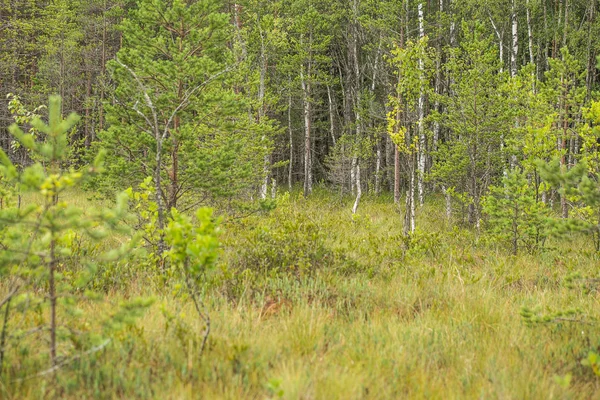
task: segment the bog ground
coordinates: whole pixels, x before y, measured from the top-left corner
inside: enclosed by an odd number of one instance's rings
[[[413,243],[402,242],[400,213],[387,199],[367,198],[358,215],[351,217],[350,200],[319,192],[311,201],[296,195],[282,195],[274,212],[224,222],[223,245],[219,269],[210,276],[203,295],[213,323],[207,347],[199,359],[197,354],[204,326],[196,315],[191,302],[173,294],[178,288],[130,264],[129,280],[111,283],[109,271],[101,271],[94,285],[110,288],[104,302],[87,305],[78,325],[82,329],[121,300],[140,295],[156,299],[136,325],[119,331],[107,348],[63,366],[58,374],[27,379],[35,368],[24,354],[10,354],[9,379],[3,380],[2,397],[9,399],[32,398],[229,398],[344,399],[445,398],[557,399],[598,397],[599,381],[592,368],[581,363],[599,344],[598,328],[594,321],[599,306],[596,287],[566,284],[565,278],[577,272],[584,276],[593,274],[599,261],[585,238],[574,236],[559,246],[531,256],[509,257],[508,250],[478,238],[474,231],[455,228],[447,232],[442,207],[432,202],[418,213],[421,229]],[[556,311],[578,309],[573,317],[555,318],[546,323],[528,324],[521,315],[524,306],[543,316]],[[35,352],[35,348],[22,345],[20,351]]]

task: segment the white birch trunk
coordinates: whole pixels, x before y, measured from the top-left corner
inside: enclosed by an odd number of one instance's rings
[[[351,186],[351,193],[354,195],[356,192],[356,178],[357,158],[354,156],[352,157],[350,174]],[[351,150],[354,151],[354,149]]]
[[[358,164],[356,168],[356,181],[357,195],[353,206],[352,213],[356,214],[360,201],[362,195],[362,191],[360,181],[360,165]]]
[[[529,0],[526,0],[526,14],[528,29],[528,43],[529,47],[530,63],[535,65],[534,47],[533,40],[533,35],[531,21],[531,13],[529,5]]]
[[[289,154],[288,177],[288,186],[290,191],[292,190],[293,170],[293,133],[292,126],[291,111],[292,105],[291,88],[288,97],[288,122],[289,144]]]
[[[258,113],[258,123],[262,122],[265,112],[265,100],[264,102],[265,95],[267,60],[266,58],[263,35],[261,30],[260,34],[261,38],[261,52],[260,57],[261,63],[258,96],[258,102],[259,106]],[[270,170],[269,166],[270,162],[270,155],[265,153],[263,164],[263,180],[260,191],[260,197],[263,201],[267,198],[267,194],[269,181],[269,174]],[[261,141],[265,142],[266,138],[263,134]]]
[[[502,73],[504,69],[504,44],[503,46],[504,30],[500,31],[494,22],[493,18],[492,18],[491,14],[489,14],[489,18],[493,28],[498,40],[499,53],[500,67],[500,73]]]
[[[404,235],[413,234],[416,228],[415,219],[415,193],[416,181],[415,177],[416,173],[416,167],[415,163],[414,156],[412,156],[410,172],[410,181],[408,190],[406,194],[405,221],[404,230]]]
[[[352,52],[355,81],[355,92],[356,96],[355,111],[356,135],[356,144],[359,144],[362,137],[362,120],[360,111],[361,101],[361,97],[360,72],[360,68],[358,56],[358,0],[354,0],[353,5],[354,19],[354,23],[352,39]],[[361,193],[360,170],[356,147],[353,151],[351,178],[356,191],[358,201]]]
[[[511,16],[512,22],[512,35],[511,58],[511,76],[516,77],[518,70],[518,64],[517,60],[519,47],[518,38],[518,21],[516,11],[515,0],[512,0],[512,12]]]
[[[424,126],[425,91],[424,84],[424,61],[421,57],[418,62],[418,66],[420,74],[420,94],[418,102],[418,133],[419,137],[418,142],[418,190],[419,204],[422,206],[424,202],[424,181],[426,157],[425,152],[426,144],[426,140]],[[419,29],[419,35],[422,40],[424,37],[424,28],[423,3],[419,3],[418,7]]]
[[[333,100],[330,86],[328,85],[327,84],[328,104],[329,111],[330,127],[330,133],[332,140],[333,146],[337,145],[336,144],[335,129],[334,110],[333,105]]]
[[[451,47],[455,47],[456,43],[456,26],[454,19],[454,15],[451,16],[450,30],[449,35],[450,33],[450,45]],[[450,13],[452,13],[452,0],[449,0],[448,3]]]
[[[441,61],[442,53],[441,48],[439,40],[437,45],[436,66],[435,89],[436,95],[440,95],[442,91],[442,84]],[[441,127],[438,118],[433,122],[433,136],[432,151],[435,152],[437,151]],[[439,113],[440,109],[439,97],[436,97],[434,104],[434,110]],[[444,11],[444,5],[443,0],[440,0],[439,9],[441,15]],[[433,165],[433,158],[432,163]],[[438,19],[439,22],[439,16]]]
[[[311,194],[312,190],[311,145],[311,115],[310,92],[310,83],[306,81],[306,78],[304,73],[304,69],[302,66],[300,73],[303,96],[304,133],[305,133],[304,137],[305,141],[304,146],[304,195],[307,196]]]
[[[376,139],[376,158],[375,181],[375,193],[380,195],[381,189],[381,177],[382,151],[381,135],[377,134]],[[380,35],[378,47],[375,57],[374,63],[372,80],[370,90],[372,95],[371,97],[373,100],[376,87],[376,83],[378,71],[379,60],[381,51],[382,43],[382,39]],[[371,111],[374,113],[374,110]]]

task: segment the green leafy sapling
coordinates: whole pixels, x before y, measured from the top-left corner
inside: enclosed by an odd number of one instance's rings
[[[165,237],[170,248],[168,255],[171,267],[179,271],[186,287],[188,296],[190,297],[199,316],[205,324],[205,328],[200,349],[200,356],[204,351],[210,331],[211,323],[210,317],[201,298],[201,283],[206,279],[206,274],[215,268],[219,251],[220,244],[218,238],[219,230],[218,221],[214,220],[212,208],[200,208],[197,212],[195,221],[190,217],[177,211],[176,209],[172,209],[170,219],[165,231]]]

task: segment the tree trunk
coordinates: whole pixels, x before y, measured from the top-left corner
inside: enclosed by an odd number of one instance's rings
[[[362,194],[361,182],[360,171],[360,165],[359,163],[356,167],[356,181],[357,195],[353,206],[352,213],[356,214],[360,201]]]
[[[310,92],[310,82],[307,81],[302,68],[300,73],[303,96],[303,105],[304,125],[305,131],[304,140],[304,196],[310,195],[312,191],[312,179],[311,156],[311,121],[312,117],[311,113]]]
[[[587,92],[587,100],[590,100],[591,92],[595,82],[594,83],[596,65],[595,52],[592,47],[592,27],[595,22],[596,14],[596,6],[597,0],[590,0],[590,5],[588,25],[588,32],[587,55],[586,82]]]
[[[333,100],[331,89],[329,85],[327,85],[328,103],[329,118],[330,124],[330,134],[332,141],[333,146],[337,145],[336,144],[335,129],[335,121],[334,114],[335,116]]]
[[[563,35],[563,42],[562,47],[567,46],[568,29],[569,9],[569,1],[565,0],[564,20]]]
[[[264,42],[263,34],[261,29],[260,34],[261,45],[260,52],[260,74],[258,94],[258,110],[257,121],[260,125],[264,117],[265,113],[265,92],[267,68],[267,59]],[[263,201],[267,198],[267,194],[269,182],[269,172],[270,156],[269,154],[265,154],[263,162],[263,180],[260,191],[260,197]],[[263,135],[261,139],[264,142],[267,138]]]
[[[426,158],[426,139],[424,125],[425,97],[424,66],[424,62],[423,58],[419,58],[418,65],[420,76],[420,93],[418,101],[418,133],[419,137],[418,146],[418,197],[420,206],[422,206],[424,202],[424,182]],[[420,39],[424,39],[424,27],[423,4],[421,1],[418,6],[419,30]]]
[[[416,173],[416,166],[417,162],[416,157],[416,153],[412,153],[410,157],[409,167],[410,171],[410,176],[409,185],[406,196],[405,221],[403,232],[405,236],[414,233],[416,228],[415,223],[415,197],[416,181],[415,177]]]
[[[526,0],[526,14],[528,33],[528,41],[529,49],[530,63],[535,65],[534,49],[533,38],[533,34],[531,22],[531,14],[529,4],[529,0]]]
[[[494,21],[491,15],[492,14],[489,14],[489,18],[493,28],[498,40],[499,53],[500,67],[500,73],[502,73],[504,69],[504,49],[503,45],[504,31],[500,31]]]
[[[293,182],[293,135],[291,114],[292,102],[291,89],[290,85],[290,91],[288,95],[288,122],[289,144],[289,154],[288,177],[288,186],[290,191],[292,190]]]
[[[512,0],[512,11],[511,15],[512,23],[512,35],[511,58],[511,76],[516,77],[518,70],[518,52],[519,48],[518,37],[518,22],[515,3],[515,0]]]
[[[358,0],[353,0],[353,23],[351,47],[352,60],[354,79],[355,107],[355,127],[356,125],[355,148],[353,149],[352,166],[351,177],[355,181],[354,185],[356,190],[357,198],[358,200],[361,193],[361,189],[359,160],[359,156],[357,146],[359,149],[362,138],[362,126],[361,103],[361,82],[359,58],[359,43]]]

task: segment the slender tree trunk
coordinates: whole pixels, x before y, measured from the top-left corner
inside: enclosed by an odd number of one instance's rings
[[[454,48],[456,45],[456,30],[453,12],[452,13],[453,9],[452,4],[453,4],[452,0],[449,0],[448,3],[451,16],[450,29],[449,27],[450,42],[450,46]]]
[[[304,125],[305,131],[304,140],[304,196],[309,196],[312,191],[312,179],[311,156],[311,123],[312,117],[311,108],[310,89],[311,85],[307,80],[303,72],[304,68],[302,68],[300,73],[302,90],[303,92],[303,105]]]
[[[530,63],[535,65],[534,49],[533,34],[531,22],[531,14],[529,4],[529,0],[526,0],[526,14],[528,33],[528,41],[529,49]]]
[[[102,30],[101,53],[101,72],[104,79],[106,72],[106,48],[107,34],[106,15],[107,9],[106,0],[104,0],[103,4],[102,17]],[[101,132],[104,128],[104,112],[103,107],[105,94],[104,89],[104,85],[100,85],[100,92],[99,115],[99,128]]]
[[[563,42],[562,47],[567,46],[568,31],[569,11],[569,0],[565,0],[564,20],[563,37]]]
[[[56,239],[52,237],[50,245],[49,279],[49,284],[50,316],[50,358],[52,367],[57,366],[57,343],[56,339],[57,327],[57,298],[55,278],[57,263],[55,251],[56,245]],[[55,194],[55,200],[59,199]],[[58,201],[54,201],[55,205]]]
[[[434,110],[439,114],[441,113],[441,109],[440,105],[439,98],[442,92],[442,58],[441,39],[437,39],[436,52],[435,89],[436,96],[434,104]],[[438,149],[438,143],[440,139],[440,123],[437,117],[433,123],[433,135],[432,152],[436,152]],[[443,0],[440,0],[440,16],[444,11],[444,5]],[[432,157],[430,169],[434,162]],[[440,23],[440,20],[438,16],[438,23]]]
[[[563,97],[564,113],[562,122],[563,126],[562,138],[560,140],[560,150],[562,150],[562,154],[560,163],[563,170],[568,169],[566,151],[568,150],[567,146],[568,124],[568,118],[569,106],[567,98],[567,89],[563,82]],[[565,194],[561,194],[560,198],[561,204],[561,210],[563,218],[568,218],[568,205],[567,200]]]
[[[504,69],[504,45],[503,41],[504,37],[504,30],[500,31],[494,21],[491,15],[492,14],[489,14],[489,18],[493,28],[498,40],[499,55],[500,65],[500,73],[502,73]]]
[[[260,33],[261,46],[260,51],[260,74],[258,94],[258,106],[259,104],[257,120],[258,124],[262,123],[265,113],[265,100],[267,65],[267,59],[262,29]],[[269,176],[270,154],[265,153],[263,164],[263,180],[260,191],[260,199],[266,200],[269,182]],[[263,135],[261,139],[264,142],[267,138]]]
[[[381,175],[382,153],[382,139],[381,135],[377,131],[374,119],[371,118],[373,130],[376,136],[376,156],[375,179],[375,193],[380,195],[381,189]],[[375,55],[375,59],[373,65],[373,72],[371,84],[370,88],[371,96],[371,112],[373,116],[375,114],[374,103],[376,85],[378,73],[378,68],[382,44],[382,38],[380,34],[378,47]]]
[[[289,145],[289,154],[288,177],[288,186],[290,191],[292,190],[293,182],[293,134],[291,114],[292,103],[291,88],[288,94],[288,123]]]
[[[386,135],[384,141],[385,139],[385,168],[386,184],[388,189],[390,193],[394,193],[394,174],[393,167],[394,163],[393,158],[394,150],[394,146],[389,135]],[[388,115],[388,113],[385,114]]]
[[[359,41],[358,0],[354,0],[353,5],[353,15],[352,46],[352,59],[354,78],[355,106],[355,123],[356,127],[355,148],[353,149],[352,166],[351,174],[354,175],[356,191],[356,199],[355,204],[357,207],[362,193],[360,174],[360,164],[358,155],[358,151],[356,147],[360,148],[360,144],[362,140],[362,131],[361,98],[361,82],[359,58]]]
[[[597,0],[590,0],[590,5],[588,25],[587,59],[586,78],[587,96],[587,100],[589,100],[591,96],[591,92],[595,82],[594,81],[596,65],[595,52],[592,47],[592,27],[595,23],[596,15]]]
[[[394,201],[397,205],[400,200],[400,152],[398,146],[394,144]]]
[[[84,144],[86,149],[90,147],[92,140],[91,136],[90,121],[90,105],[87,100],[85,103],[85,129],[84,134],[85,140]],[[88,70],[86,74],[87,75],[86,84],[86,98],[89,99],[91,98],[92,86],[92,72]]]
[[[362,190],[360,182],[360,165],[359,163],[356,167],[356,172],[357,190],[357,194],[352,210],[352,214],[356,214],[361,198],[362,194]]]
[[[446,216],[446,217],[449,223],[450,222],[452,217],[452,208],[451,197],[450,193],[446,187],[442,185],[442,191],[444,195],[445,200]]]
[[[548,10],[546,1],[542,1],[543,7],[543,15],[544,37],[544,64],[545,70],[549,70],[549,60],[550,42],[549,38],[548,17]],[[538,78],[539,80],[542,76],[542,71],[539,71]]]
[[[395,204],[399,204],[401,195],[400,180],[400,150],[398,145],[394,143],[394,200]],[[402,103],[401,93],[398,90],[398,94],[397,102],[398,104],[396,108],[394,130],[394,134],[396,135],[399,133],[400,125],[402,121],[400,107]],[[401,79],[401,75],[399,72],[398,77],[398,85],[400,85]]]
[[[405,220],[403,232],[405,236],[414,232],[416,228],[415,221],[415,210],[416,174],[417,160],[416,153],[412,153],[410,157],[409,167],[410,171],[410,176],[409,185],[406,196]]]
[[[512,11],[511,15],[512,23],[512,36],[511,59],[511,76],[516,77],[518,70],[518,52],[519,48],[518,35],[518,22],[516,9],[515,0],[512,0]]]
[[[424,66],[424,62],[423,58],[419,58],[418,65],[420,76],[420,93],[418,103],[418,132],[419,138],[418,145],[418,191],[419,205],[422,206],[424,202],[424,182],[426,158],[426,139],[424,125],[425,99]],[[420,2],[418,6],[419,30],[420,39],[423,39],[425,34],[424,29],[423,3]]]
[[[375,179],[375,187],[374,189],[376,194],[379,195],[381,192],[381,169],[383,153],[382,150],[382,138],[378,136],[376,146],[376,156]]]
[[[559,37],[558,35],[560,26],[562,25],[562,0],[556,0],[555,4],[555,8],[556,14],[558,17],[558,22],[555,30],[553,48],[553,58],[556,58],[558,54],[559,46]]]
[[[331,88],[328,84],[327,86],[328,102],[328,106],[330,125],[330,134],[332,141],[334,147],[336,145],[335,128],[335,119],[334,114],[335,116],[334,107],[332,93]]]

